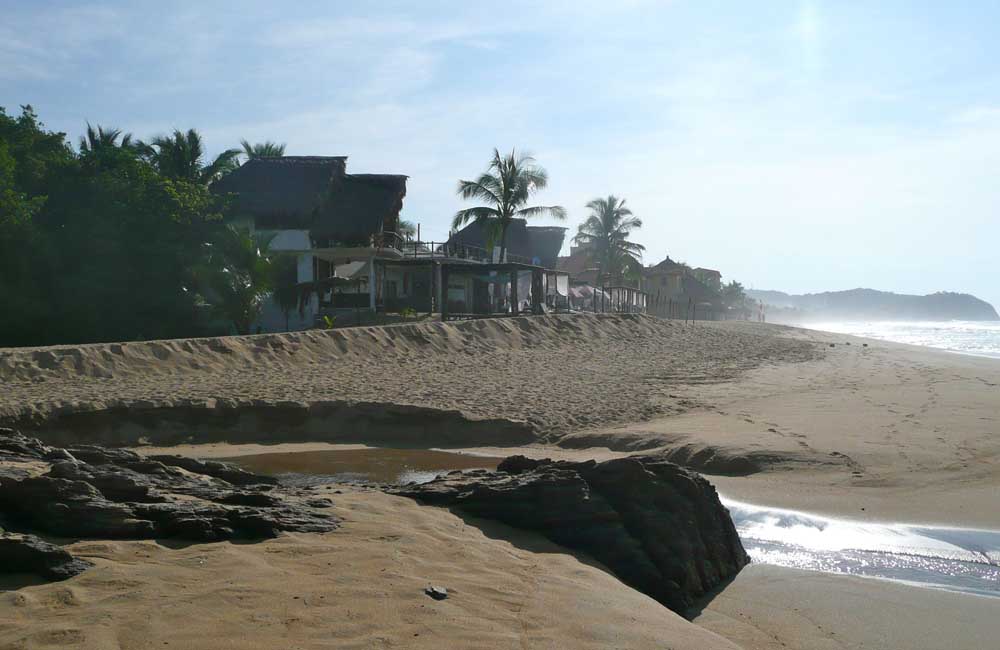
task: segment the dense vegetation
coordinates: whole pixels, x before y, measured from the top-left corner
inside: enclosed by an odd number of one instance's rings
[[[0,107],[0,347],[176,337],[246,330],[248,309],[252,314],[272,279],[270,264],[246,234],[226,227],[227,199],[209,193],[207,183],[239,165],[238,150],[228,150],[211,162],[205,162],[201,139],[196,131],[179,132],[144,143],[113,129],[89,127],[77,153],[67,142],[65,134],[47,131],[28,105],[14,118]]]

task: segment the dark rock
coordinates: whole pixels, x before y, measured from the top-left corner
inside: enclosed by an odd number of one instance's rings
[[[91,566],[90,562],[75,558],[65,550],[31,535],[0,533],[0,573],[31,573],[50,580],[65,580],[82,572]]]
[[[200,460],[187,457],[172,455],[156,455],[148,458],[170,466],[179,467],[191,472],[220,479],[237,486],[244,486],[262,484],[276,485],[279,481],[272,477],[257,475],[227,463],[207,460]]]
[[[325,498],[315,498],[304,501],[306,505],[313,508],[328,508],[333,506],[333,502],[329,499]]]
[[[516,527],[539,532],[560,545],[589,554],[614,572],[622,581],[652,597],[677,612],[684,613],[699,598],[737,574],[748,560],[727,510],[721,505],[715,488],[702,477],[656,456],[635,456],[602,462],[559,462],[514,456],[502,462],[495,473],[447,475],[425,484],[398,487],[392,491],[434,505],[454,507],[473,516],[497,520]]]
[[[152,536],[154,527],[150,521],[137,519],[132,509],[127,505],[109,501],[92,485],[84,481],[43,476],[16,481],[4,480],[0,485],[0,508],[6,519],[23,522],[33,529],[64,537],[93,536],[112,538],[139,538]]]
[[[424,591],[425,594],[438,601],[444,600],[448,598],[448,592],[446,588],[437,586],[430,586],[432,587],[427,587]]]
[[[261,507],[278,507],[284,503],[281,499],[266,493],[242,491],[235,491],[210,499],[219,504]]]
[[[0,518],[15,525],[64,537],[127,538],[175,538],[198,542],[232,539],[259,539],[275,537],[282,531],[325,532],[337,528],[337,517],[320,513],[295,500],[284,498],[273,480],[224,463],[165,456],[149,459],[127,450],[82,445],[61,449],[50,447],[8,429],[0,431]],[[48,466],[48,471],[40,476],[37,469],[4,471],[5,460],[9,468],[32,466],[32,461]]]

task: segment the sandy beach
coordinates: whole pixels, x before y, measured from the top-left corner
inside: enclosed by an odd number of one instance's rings
[[[774,325],[663,321],[646,317],[584,315],[413,325],[280,335],[0,351],[0,423],[52,441],[75,438],[217,458],[279,450],[332,449],[366,444],[445,448],[484,455],[603,459],[639,451],[658,452],[705,474],[726,495],[743,501],[861,519],[999,528],[1000,364],[994,360]],[[280,638],[308,647],[505,647],[980,648],[996,635],[1000,601],[872,580],[751,565],[688,623],[593,565],[529,534],[487,523],[473,526],[453,514],[368,490],[333,496],[348,525],[333,534],[294,534],[257,545],[209,544],[174,549],[150,542],[77,541],[72,548],[98,565],[75,579],[6,593],[0,612],[0,647],[52,647],[67,642],[88,647],[269,647]],[[462,596],[436,604],[420,592],[430,582],[443,582]]]

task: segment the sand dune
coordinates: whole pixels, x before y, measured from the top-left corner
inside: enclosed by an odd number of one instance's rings
[[[729,329],[628,315],[579,315],[372,327],[287,334],[0,351],[0,378],[8,388],[0,397],[0,423],[26,428],[58,429],[71,415],[95,436],[102,426],[143,411],[149,416],[139,425],[170,417],[170,408],[182,411],[177,417],[189,423],[201,412],[257,411],[265,419],[277,407],[278,424],[270,429],[289,429],[296,416],[311,420],[310,406],[322,407],[319,425],[306,427],[311,433],[348,434],[359,427],[397,431],[407,423],[438,417],[440,429],[457,429],[467,421],[488,420],[484,433],[502,428],[522,436],[510,444],[603,424],[633,422],[687,410],[692,404],[669,394],[672,385],[725,381],[764,363],[811,359],[822,352],[812,343],[745,329]],[[228,427],[229,433],[259,426],[249,420]],[[112,419],[84,418],[80,414],[113,411]],[[480,442],[493,445],[504,442],[488,435]],[[209,417],[199,423],[203,432],[213,427]],[[388,414],[398,413],[381,428]],[[350,427],[337,426],[351,418]]]

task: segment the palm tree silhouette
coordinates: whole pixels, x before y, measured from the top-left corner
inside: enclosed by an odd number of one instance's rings
[[[495,148],[493,158],[487,170],[474,181],[459,180],[458,193],[465,200],[477,199],[484,201],[490,205],[464,209],[456,213],[453,222],[453,228],[457,229],[470,222],[478,223],[487,235],[487,246],[492,247],[498,239],[500,246],[500,262],[506,261],[506,235],[511,221],[516,218],[527,218],[549,214],[558,219],[565,219],[566,211],[560,206],[542,206],[524,207],[533,193],[546,187],[548,179],[546,171],[535,163],[534,158],[526,154],[517,154],[515,150],[504,156]]]

